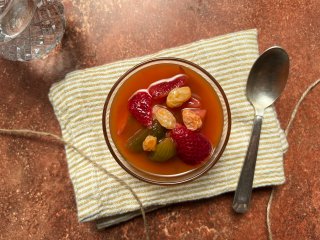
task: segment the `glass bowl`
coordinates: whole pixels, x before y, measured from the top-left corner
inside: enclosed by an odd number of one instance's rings
[[[107,96],[103,111],[102,124],[105,140],[110,152],[119,165],[126,171],[133,176],[143,181],[154,184],[163,185],[175,185],[193,180],[199,177],[205,173],[215,165],[223,153],[228,141],[231,129],[231,116],[229,104],[225,93],[217,81],[205,70],[194,63],[183,59],[173,58],[158,58],[143,62],[135,66],[122,75],[113,86]],[[186,70],[201,77],[202,80],[207,82],[208,87],[212,86],[212,89],[216,94],[222,110],[222,130],[219,138],[210,158],[195,168],[178,174],[159,174],[144,170],[136,166],[125,158],[120,152],[116,145],[110,130],[110,115],[114,100],[122,86],[125,82],[138,76],[147,71],[149,72],[154,70],[157,75],[163,65],[171,65],[178,68]],[[139,85],[143,84],[143,78],[137,82],[133,83]]]

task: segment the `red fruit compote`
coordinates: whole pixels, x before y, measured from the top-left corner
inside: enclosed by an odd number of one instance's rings
[[[217,85],[222,92],[222,98],[227,101],[221,88],[217,83],[207,72],[203,73],[203,69],[186,61],[174,59],[170,62],[160,61],[145,67],[138,67],[128,72],[125,81],[119,80],[112,98],[112,102],[109,107],[109,118],[105,116],[109,125],[103,127],[107,135],[105,127],[109,127],[110,136],[120,156],[138,171],[157,176],[167,176],[182,175],[199,168],[207,163],[213,156],[216,148],[219,143],[219,158],[224,148],[230,134],[230,111],[227,103],[227,109],[223,109],[220,98],[212,85],[211,80]],[[151,120],[161,130],[153,135],[150,124]],[[184,142],[183,136],[177,136],[179,128],[183,128],[184,132],[189,133]],[[220,142],[223,131],[227,127],[227,137],[225,136],[222,146]],[[132,175],[148,181],[145,177],[141,178],[136,173]],[[210,77],[209,81],[204,79],[204,74]],[[119,157],[112,151],[117,161]],[[126,169],[123,162],[119,164]],[[198,142],[203,146],[197,146]],[[145,138],[148,134],[149,139]],[[150,120],[150,111],[152,115]],[[192,64],[192,67],[187,66]]]

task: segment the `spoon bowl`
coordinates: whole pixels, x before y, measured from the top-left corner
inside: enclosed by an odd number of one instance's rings
[[[279,47],[271,47],[264,52],[257,60],[254,64],[251,70],[248,78],[246,90],[246,94],[248,99],[259,113],[272,104],[280,95],[285,87],[289,71],[289,59],[288,55],[285,50]]]

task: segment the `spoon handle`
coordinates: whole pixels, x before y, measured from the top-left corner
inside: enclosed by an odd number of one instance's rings
[[[252,132],[247,152],[242,169],[235,194],[233,204],[233,208],[235,212],[240,213],[244,213],[248,210],[251,197],[253,180],[254,178],[254,174],[256,162],[261,130],[262,123],[263,117],[258,115],[256,115],[254,119]]]

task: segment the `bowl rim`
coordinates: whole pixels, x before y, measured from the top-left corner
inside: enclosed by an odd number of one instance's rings
[[[108,149],[113,157],[121,167],[123,169],[132,176],[142,181],[153,184],[158,185],[176,185],[192,181],[198,178],[203,175],[211,169],[217,162],[221,157],[228,143],[231,131],[231,114],[230,105],[226,95],[223,89],[217,80],[207,71],[203,68],[196,64],[190,61],[181,58],[171,57],[160,57],[156,58],[152,58],[141,62],[135,65],[121,75],[117,81],[113,85],[109,91],[103,107],[102,120],[102,126],[103,130],[104,138],[106,142]],[[201,71],[208,76],[211,81],[213,81],[216,86],[219,90],[226,104],[227,115],[228,121],[226,137],[221,149],[214,160],[209,167],[206,168],[202,171],[197,174],[185,179],[168,182],[162,182],[148,179],[137,174],[127,168],[117,156],[112,147],[109,140],[107,132],[106,123],[106,116],[108,104],[113,93],[115,89],[127,75],[134,71],[138,68],[144,65],[155,62],[160,61],[175,61],[180,62],[191,65],[192,67],[196,68]]]

